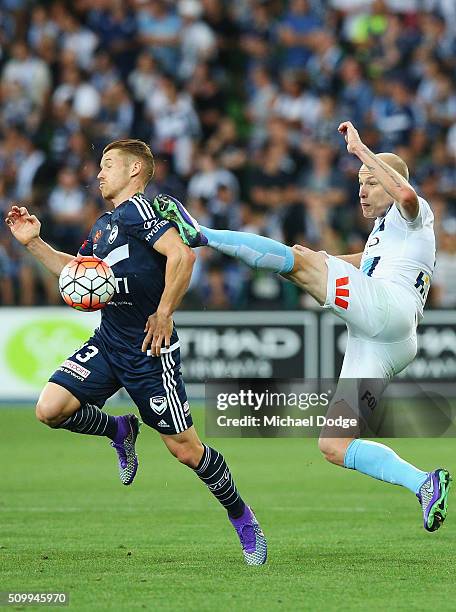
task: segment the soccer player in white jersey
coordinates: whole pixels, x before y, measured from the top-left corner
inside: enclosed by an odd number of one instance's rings
[[[339,131],[345,138],[348,152],[357,156],[362,163],[359,173],[359,189],[360,203],[365,217],[376,219],[363,253],[337,257],[296,245],[292,248],[270,239],[252,234],[200,227],[179,202],[168,196],[157,196],[154,203],[160,213],[176,224],[185,243],[191,246],[209,246],[243,261],[252,268],[270,270],[281,274],[312,295],[322,307],[330,310],[345,321],[348,329],[348,340],[338,387],[331,409],[332,413],[346,414],[354,410],[363,414],[362,395],[358,388],[355,407],[348,380],[373,382],[377,401],[390,379],[406,367],[415,357],[417,348],[416,327],[422,316],[433,270],[435,257],[435,240],[433,228],[433,214],[428,203],[416,193],[408,181],[408,168],[402,159],[391,153],[374,154],[362,141],[351,122],[340,123]],[[345,437],[333,437],[323,430],[318,444],[325,458],[333,463],[390,483],[404,486],[417,495],[422,508],[425,528],[429,532],[438,529],[446,518],[448,491],[451,479],[447,470],[422,471],[399,457],[393,450],[382,444],[359,438],[359,430]]]

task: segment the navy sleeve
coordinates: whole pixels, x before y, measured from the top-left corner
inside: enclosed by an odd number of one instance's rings
[[[122,222],[128,234],[146,242],[152,247],[159,238],[169,229],[173,227],[171,223],[162,217],[158,212],[154,210],[150,201],[144,195],[138,194],[130,199],[125,207],[122,216]]]

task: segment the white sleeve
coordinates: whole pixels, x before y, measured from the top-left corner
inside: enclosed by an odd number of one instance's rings
[[[429,217],[433,215],[432,211],[427,201],[423,197],[418,196],[419,207],[419,211],[417,217],[411,221],[404,219],[405,223],[406,223],[408,228],[413,230],[420,229],[424,226]]]
[[[433,285],[442,285],[444,284],[445,276],[443,269],[444,267],[444,263],[440,257],[437,253],[436,259],[435,268],[433,273],[432,280]]]

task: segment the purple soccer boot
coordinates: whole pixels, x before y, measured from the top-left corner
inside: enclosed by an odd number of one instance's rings
[[[138,459],[135,450],[135,444],[139,431],[139,421],[137,417],[131,414],[116,417],[117,421],[118,429],[115,439],[111,442],[111,446],[116,450],[118,457],[119,478],[124,485],[129,485],[134,481],[138,466]]]
[[[266,539],[256,518],[249,506],[246,505],[242,516],[236,519],[229,517],[230,521],[235,529],[240,540],[243,551],[245,562],[249,565],[261,565],[266,563],[267,557],[267,544]]]
[[[448,494],[451,481],[451,477],[448,471],[444,469],[438,469],[429,473],[427,478],[420,488],[417,497],[422,507],[424,523],[424,528],[430,532],[436,531],[443,523],[447,515]]]

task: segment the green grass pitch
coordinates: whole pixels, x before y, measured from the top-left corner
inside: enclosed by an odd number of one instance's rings
[[[115,454],[107,440],[51,430],[35,421],[32,408],[0,408],[2,476],[0,503],[0,591],[69,591],[71,609],[78,610],[343,610],[389,609],[396,610],[454,609],[455,593],[456,507],[450,507],[449,519],[440,531],[430,535],[423,530],[419,503],[408,491],[327,464],[320,458],[315,439],[206,439],[224,453],[243,496],[254,508],[269,541],[269,563],[262,567],[245,567],[238,541],[222,509],[190,470],[178,464],[167,452],[155,432],[144,426],[138,444],[141,465],[134,485],[124,488],[118,480]],[[391,441],[396,451],[424,469],[444,466],[456,473],[455,439]],[[195,421],[203,438],[203,410],[194,410]]]

